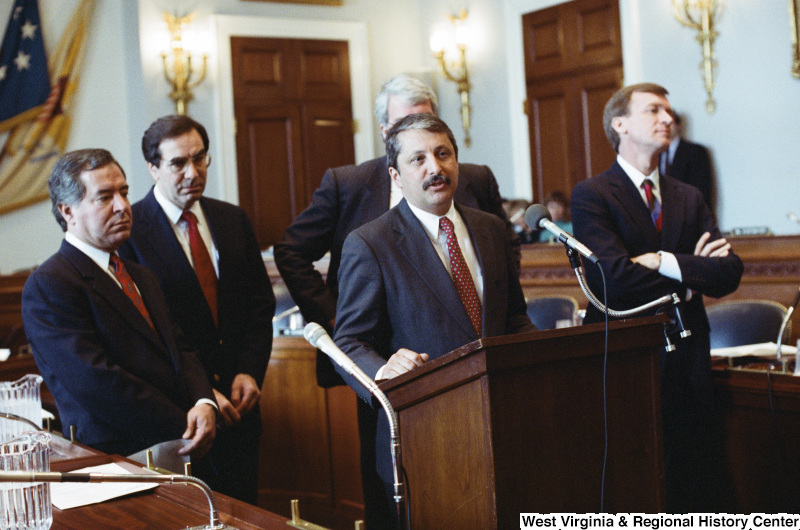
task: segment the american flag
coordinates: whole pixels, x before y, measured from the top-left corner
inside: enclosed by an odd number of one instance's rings
[[[0,51],[0,130],[7,129],[9,124],[3,123],[45,103],[51,90],[48,74],[48,68],[41,28],[37,0],[15,0]]]

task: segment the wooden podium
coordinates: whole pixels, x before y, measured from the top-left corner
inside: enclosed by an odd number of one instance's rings
[[[398,414],[411,522],[413,528],[518,528],[520,513],[600,512],[605,442],[604,421],[604,324],[583,326],[478,340],[380,385]],[[663,512],[664,502],[658,349],[664,342],[663,315],[613,322],[609,326],[606,390],[608,418],[608,451],[602,509],[606,512]]]

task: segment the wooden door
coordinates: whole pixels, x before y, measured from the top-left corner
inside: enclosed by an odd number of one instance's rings
[[[326,168],[355,162],[347,42],[341,41],[232,37],[231,43],[238,179],[240,204],[252,219],[259,244],[263,249],[276,243],[295,217],[307,206]]]
[[[540,201],[550,192],[560,190],[569,195],[577,182],[602,172],[610,166],[616,155],[605,137],[602,122],[603,109],[607,100],[622,84],[622,61],[618,3],[613,0],[577,0],[524,15],[522,19],[525,60],[531,157],[534,200]]]

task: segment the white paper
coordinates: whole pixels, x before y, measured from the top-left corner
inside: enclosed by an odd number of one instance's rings
[[[106,482],[104,483],[51,483],[51,490],[52,504],[57,508],[63,510],[98,503],[137,492],[155,488],[158,483],[128,483]],[[131,471],[115,463],[111,463],[98,466],[89,467],[72,471],[76,473],[98,473],[121,474],[133,474]],[[149,474],[154,472],[142,468],[143,474]]]
[[[190,440],[178,439],[160,443],[142,451],[126,457],[147,467],[147,461],[146,454],[148,450],[153,450],[153,465],[158,468],[170,471],[175,474],[184,474],[185,470],[185,463],[190,462],[190,455],[179,455],[178,451],[193,441]]]
[[[777,355],[777,343],[772,342],[768,343],[763,343],[722,348],[711,349],[711,356],[730,357],[755,356],[762,357],[769,357]],[[797,346],[782,345],[781,350],[781,355],[797,355]]]

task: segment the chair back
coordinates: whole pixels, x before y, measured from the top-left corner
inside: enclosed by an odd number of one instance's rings
[[[574,325],[577,312],[579,307],[577,302],[573,297],[565,295],[550,295],[534,297],[527,300],[527,314],[533,323],[539,330],[554,329],[569,321],[569,325]]]
[[[722,302],[708,307],[707,311],[710,327],[710,343],[712,349],[770,342],[776,342],[782,321],[787,312],[787,308],[777,302],[766,300],[737,300],[739,301]],[[787,325],[784,335],[784,342],[791,335]]]

